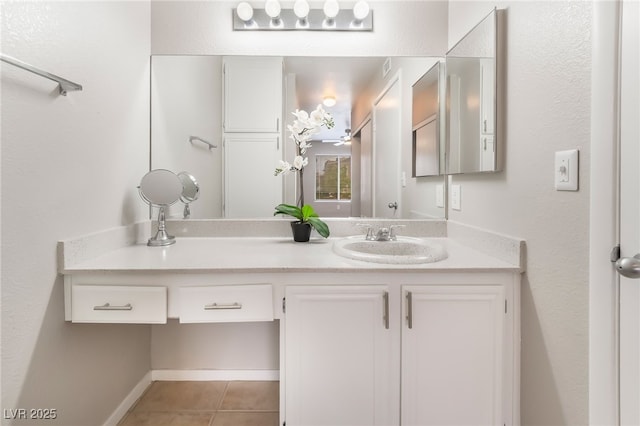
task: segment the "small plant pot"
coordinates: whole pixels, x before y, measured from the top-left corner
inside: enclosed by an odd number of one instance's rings
[[[292,221],[291,225],[293,236],[294,241],[299,242],[308,242],[310,238],[311,230],[311,226],[309,223],[305,223],[298,221]]]

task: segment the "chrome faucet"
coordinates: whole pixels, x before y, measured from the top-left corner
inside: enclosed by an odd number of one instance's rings
[[[395,241],[397,240],[397,236],[395,230],[397,228],[403,228],[407,225],[391,225],[389,228],[389,240]]]
[[[371,241],[375,241],[377,239],[376,238],[373,234],[373,226],[370,224],[358,224],[355,226],[361,227],[365,227],[367,232],[366,233],[365,240]]]
[[[376,241],[389,241],[390,239],[390,229],[385,227],[381,227],[378,231],[376,235]]]
[[[367,231],[365,238],[365,240],[372,241],[397,241],[397,236],[395,232],[396,228],[404,227],[406,225],[392,225],[388,227],[380,227],[374,236],[373,227],[371,224],[357,224],[357,226],[365,227]]]

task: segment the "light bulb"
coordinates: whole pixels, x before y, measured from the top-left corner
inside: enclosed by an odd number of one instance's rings
[[[310,8],[309,3],[305,0],[296,0],[293,7],[294,13],[300,20],[302,20],[306,18],[309,12]]]
[[[241,2],[237,7],[236,11],[237,15],[242,21],[247,22],[251,21],[253,17],[253,9],[252,7],[249,3],[245,2]]]
[[[281,6],[278,0],[266,0],[265,5],[265,11],[268,16],[273,19],[275,19],[279,17],[281,10]]]
[[[365,19],[368,15],[370,10],[370,8],[368,4],[365,0],[360,0],[355,4],[353,8],[353,12],[354,16],[357,21],[361,21]]]
[[[340,8],[339,4],[337,0],[326,0],[323,7],[324,13],[327,18],[332,19],[336,17],[338,15]]]
[[[323,104],[328,107],[332,107],[336,105],[336,98],[332,96],[327,96],[323,98]]]

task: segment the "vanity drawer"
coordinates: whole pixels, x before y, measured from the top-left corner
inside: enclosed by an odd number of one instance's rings
[[[167,319],[167,292],[166,287],[126,286],[73,285],[72,290],[72,322],[93,323],[166,323]]]
[[[179,317],[181,323],[233,322],[264,321],[270,321],[274,320],[272,288],[271,284],[256,284],[254,285],[240,285],[193,287],[181,287],[179,295]]]

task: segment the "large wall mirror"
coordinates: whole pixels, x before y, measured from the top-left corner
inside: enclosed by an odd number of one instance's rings
[[[501,136],[498,130],[498,79],[497,74],[499,70],[498,53],[498,11],[494,10],[457,43],[446,55],[446,102],[447,174],[487,172],[501,171]]]
[[[312,110],[327,96],[335,97],[336,105],[326,108],[334,117],[335,127],[317,134],[308,153],[309,161],[304,173],[305,199],[323,217],[376,217],[426,219],[440,219],[446,217],[442,195],[444,178],[439,171],[422,175],[413,173],[413,85],[443,58],[431,57],[296,57],[277,58],[282,61],[282,97],[275,104],[280,105],[282,121],[277,123],[279,135],[275,142],[280,158],[287,158],[292,149],[286,125],[294,119],[292,112],[297,109]],[[225,66],[225,61],[240,63],[243,57],[160,55],[152,57],[151,169],[163,168],[178,172],[186,170],[196,177],[200,186],[200,198],[191,205],[191,219],[254,217],[270,217],[276,204],[266,200],[261,210],[254,201],[262,194],[249,194],[251,186],[233,190],[228,180],[259,179],[265,182],[277,182],[283,202],[295,203],[295,184],[291,177],[273,176],[278,159],[249,148],[239,153],[241,160],[231,164],[229,157],[230,145],[224,141],[226,109],[233,108],[236,116],[244,114],[247,120],[261,112],[254,110],[252,93],[225,97],[224,88],[230,72],[242,79],[243,68]],[[247,201],[246,207],[232,211],[224,204],[233,198]],[[182,208],[173,206],[167,217],[182,218]],[[445,160],[438,157],[438,165]]]

